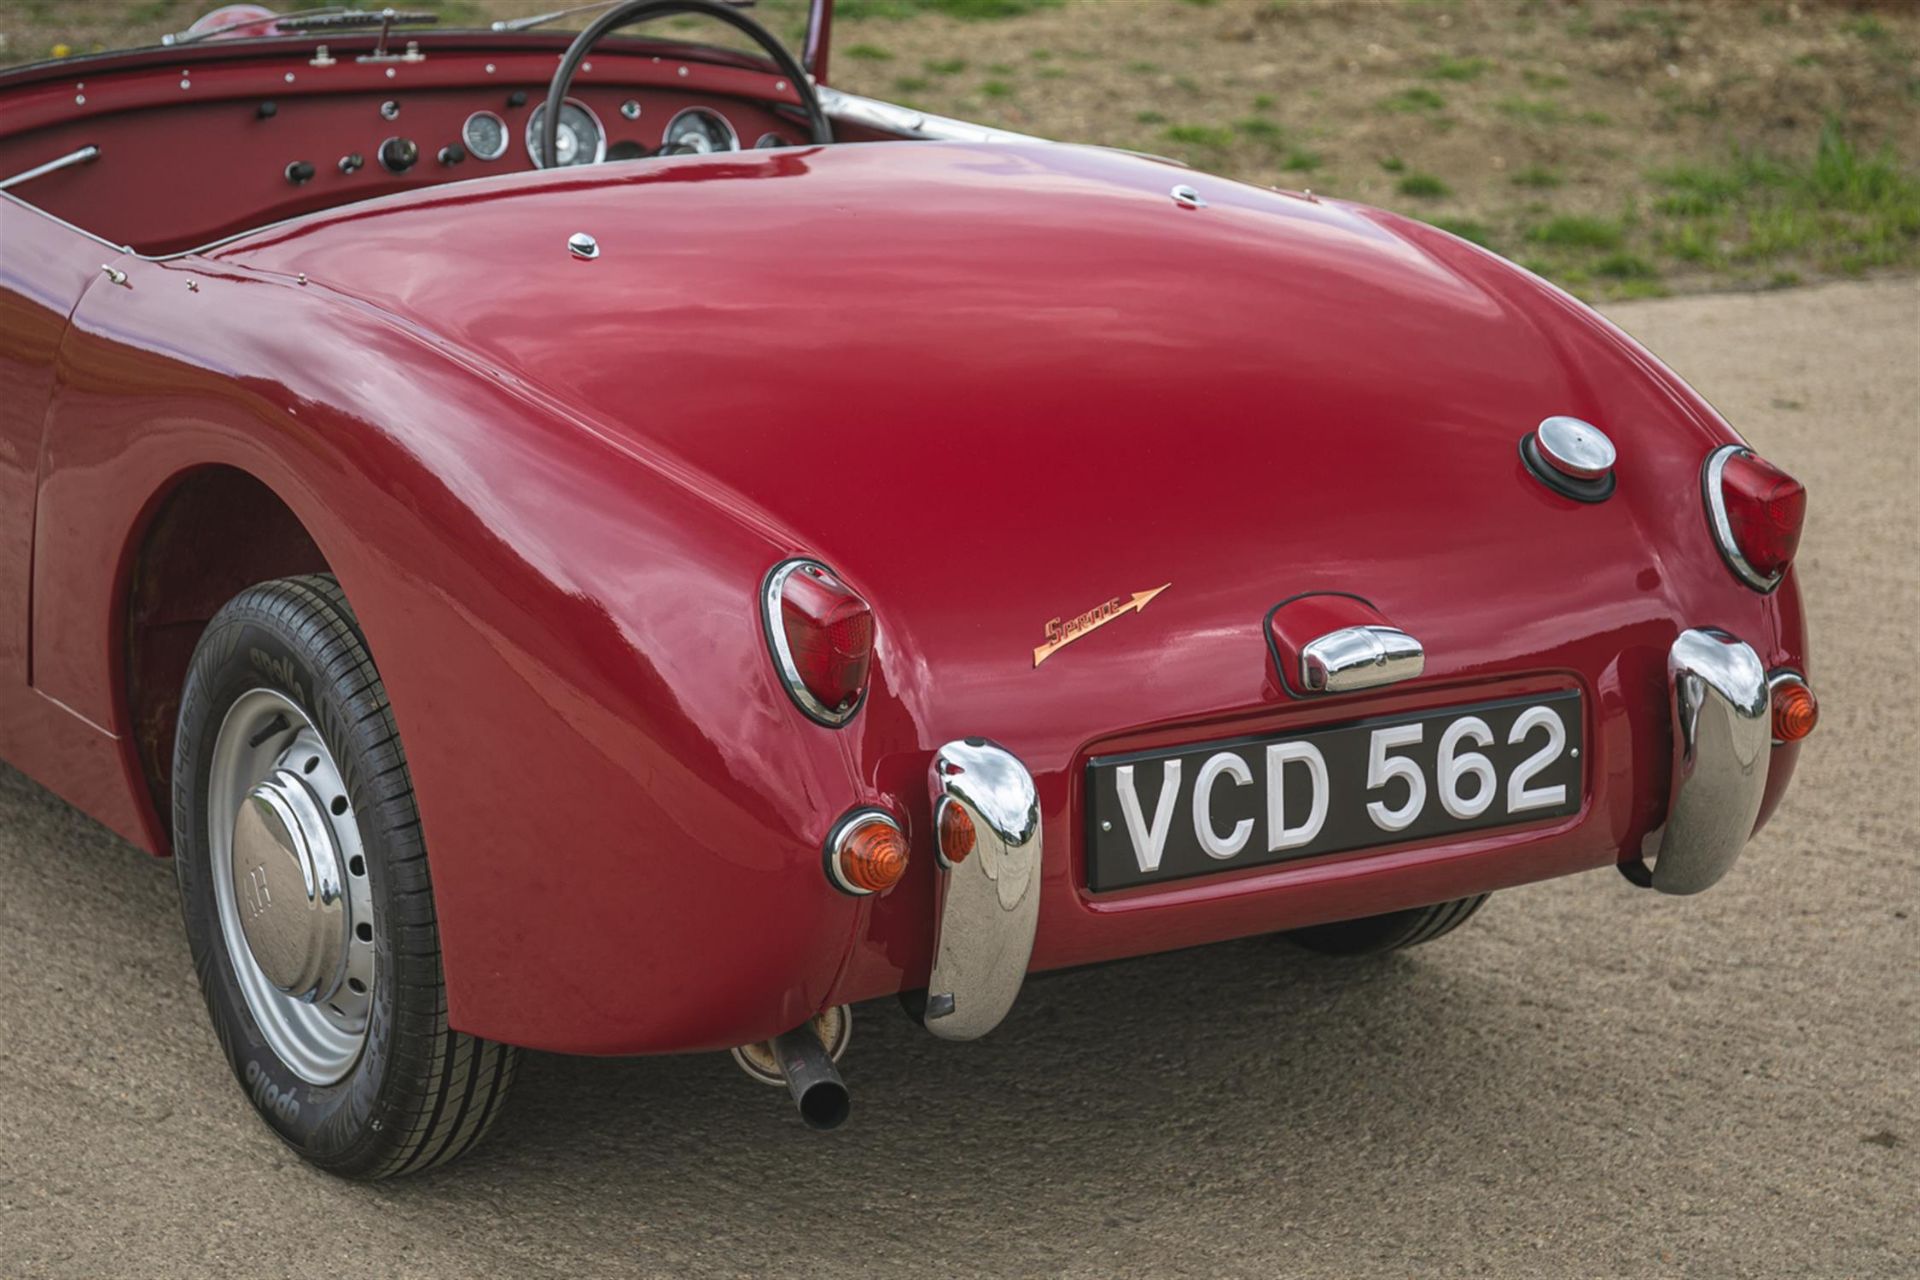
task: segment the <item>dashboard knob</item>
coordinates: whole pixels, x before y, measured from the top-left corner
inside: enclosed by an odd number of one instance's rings
[[[447,166],[457,165],[466,159],[467,153],[464,147],[456,143],[442,147],[438,154],[438,159],[441,164]]]
[[[382,166],[390,172],[403,173],[410,169],[419,159],[419,148],[413,140],[400,137],[390,137],[381,144],[378,153],[378,158]]]
[[[364,158],[362,154],[356,152],[342,156],[338,163],[339,170],[344,174],[349,174],[359,171],[364,165]]]
[[[275,117],[278,111],[277,104],[273,101],[263,101],[256,107],[256,116],[260,119],[270,119]]]
[[[313,164],[303,161],[297,161],[289,164],[284,171],[287,181],[295,185],[301,185],[309,181],[315,176],[316,170]]]
[[[507,99],[507,107],[516,108],[526,105],[528,96],[525,90],[515,90],[510,93]]]

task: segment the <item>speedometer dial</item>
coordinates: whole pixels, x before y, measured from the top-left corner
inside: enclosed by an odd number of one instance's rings
[[[605,130],[593,112],[575,99],[569,98],[563,101],[559,122],[556,150],[560,167],[597,163],[605,159],[607,143]],[[544,102],[529,115],[526,131],[527,149],[537,168],[551,167],[545,159],[542,141],[546,107]]]
[[[717,112],[701,107],[690,107],[676,114],[669,122],[665,130],[661,155],[700,154],[740,150],[739,139],[731,124]]]

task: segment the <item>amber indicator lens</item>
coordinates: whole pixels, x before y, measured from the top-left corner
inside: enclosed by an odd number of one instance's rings
[[[938,831],[941,854],[948,864],[959,864],[974,851],[976,840],[974,823],[964,807],[950,799],[943,801],[939,814]]]
[[[840,838],[835,855],[840,878],[846,887],[858,893],[881,893],[893,887],[904,876],[908,862],[908,849],[902,833],[889,821],[876,816],[856,822]]]
[[[1817,725],[1819,712],[1816,698],[1807,686],[1796,681],[1784,681],[1775,686],[1772,696],[1773,737],[1781,742],[1796,742],[1806,737]]]

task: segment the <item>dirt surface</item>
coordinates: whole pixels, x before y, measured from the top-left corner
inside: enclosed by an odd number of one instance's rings
[[[855,1093],[855,1119],[830,1137],[805,1132],[782,1094],[748,1083],[723,1055],[617,1062],[531,1056],[503,1124],[470,1160],[440,1174],[379,1188],[342,1184],[304,1168],[255,1120],[215,1049],[181,938],[171,874],[0,765],[0,1255],[2,1277],[762,1275],[854,1276],[1729,1275],[1912,1276],[1920,1244],[1920,827],[1912,803],[1920,708],[1913,639],[1920,614],[1920,286],[1884,281],[1760,296],[1631,303],[1611,314],[1694,380],[1761,450],[1806,480],[1814,502],[1802,555],[1825,718],[1784,807],[1726,883],[1698,899],[1660,899],[1605,871],[1504,893],[1457,935],[1406,956],[1340,963],[1249,941],[1036,982],[999,1032],[968,1046],[935,1042],[886,1005],[862,1008],[845,1071]]]

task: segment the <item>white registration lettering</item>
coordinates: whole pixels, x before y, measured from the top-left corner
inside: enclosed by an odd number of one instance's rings
[[[1383,787],[1396,778],[1404,778],[1409,796],[1399,808],[1391,808],[1383,801],[1368,802],[1367,812],[1376,826],[1387,831],[1403,831],[1419,817],[1426,800],[1426,782],[1417,765],[1406,757],[1388,757],[1386,753],[1389,748],[1410,746],[1423,741],[1424,725],[1419,723],[1375,729],[1370,735],[1367,784],[1369,791]]]
[[[1120,803],[1139,869],[1144,874],[1154,872],[1160,864],[1178,795],[1181,773],[1181,761],[1174,759],[1164,761],[1162,783],[1150,830],[1146,823],[1135,786],[1133,765],[1122,765],[1116,771],[1116,785]]]
[[[1488,809],[1499,789],[1493,762],[1482,753],[1459,750],[1462,739],[1470,738],[1477,746],[1490,746],[1494,740],[1492,729],[1480,717],[1466,716],[1453,722],[1444,732],[1440,740],[1436,765],[1436,780],[1439,799],[1445,812],[1457,820],[1468,820],[1478,817]],[[1469,775],[1478,779],[1471,796],[1460,795],[1461,781]]]
[[[1294,848],[1308,844],[1319,834],[1327,817],[1330,789],[1326,764],[1322,753],[1311,742],[1298,741],[1270,744],[1266,751],[1267,810],[1270,852]],[[1307,816],[1295,826],[1287,826],[1284,799],[1284,767],[1290,763],[1302,764],[1307,768],[1311,782],[1312,794]]]
[[[1534,776],[1559,757],[1567,744],[1563,720],[1547,706],[1536,706],[1528,709],[1518,717],[1508,735],[1509,745],[1518,745],[1538,728],[1547,730],[1547,743],[1517,767],[1509,777],[1507,807],[1510,813],[1560,805],[1566,801],[1567,790],[1564,784],[1538,788],[1529,786]]]
[[[1249,785],[1252,780],[1251,769],[1240,756],[1232,752],[1221,752],[1211,757],[1202,765],[1196,777],[1193,801],[1193,822],[1195,834],[1203,850],[1214,859],[1228,859],[1239,853],[1248,842],[1254,824],[1251,817],[1237,822],[1228,836],[1221,838],[1213,824],[1211,814],[1211,795],[1214,784],[1222,774],[1230,775],[1237,785]]]

